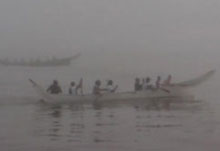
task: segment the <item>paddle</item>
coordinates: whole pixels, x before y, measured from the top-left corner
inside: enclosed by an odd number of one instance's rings
[[[160,88],[161,90],[167,92],[165,93],[170,93],[170,90],[168,90],[164,88]]]
[[[116,85],[112,91],[113,94],[118,88],[118,85]]]
[[[47,100],[52,100],[52,98],[50,96],[41,86],[31,79],[29,79],[29,81],[32,85],[36,92],[42,97]]]

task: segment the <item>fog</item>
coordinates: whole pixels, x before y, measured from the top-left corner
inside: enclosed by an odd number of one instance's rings
[[[152,52],[184,52],[193,53],[209,52],[214,54],[218,53],[219,45],[219,14],[220,2],[216,0],[204,1],[206,0],[169,0],[165,1],[159,0],[156,1],[152,0],[139,0],[135,1],[131,0],[95,0],[91,1],[85,0],[66,0],[62,1],[58,0],[18,0],[1,0],[0,5],[0,34],[1,56],[24,56],[69,55],[75,51],[90,52],[96,51],[115,52],[131,52],[135,53]]]
[[[210,146],[219,151],[220,122],[219,117],[219,96],[220,82],[218,76],[220,69],[220,19],[220,1],[216,0],[0,0],[0,59],[8,58],[10,60],[30,60],[34,58],[42,59],[55,57],[59,58],[66,57],[81,53],[80,58],[73,60],[71,65],[66,67],[43,67],[37,68],[0,66],[0,109],[1,123],[0,146],[6,150],[61,150],[69,150],[73,149],[86,150],[97,150],[100,146],[106,150],[114,148],[118,150],[200,150],[207,150]],[[37,81],[45,89],[54,79],[58,80],[65,94],[69,91],[69,84],[73,79],[76,83],[83,76],[83,87],[85,94],[92,92],[95,80],[99,79],[105,82],[110,79],[119,85],[118,92],[133,91],[134,78],[138,77],[142,78],[150,76],[154,84],[158,75],[164,80],[171,73],[173,82],[184,81],[198,76],[213,69],[217,71],[214,77],[200,87],[192,91],[198,99],[208,104],[204,110],[198,110],[194,108],[186,110],[147,110],[144,105],[103,108],[93,102],[88,106],[61,106],[51,108],[35,100],[36,93],[29,82],[29,78]]]
[[[0,0],[0,54],[1,58],[42,58],[55,56],[58,57],[65,57],[81,51],[83,57],[78,61],[77,65],[83,69],[96,70],[107,69],[112,72],[121,71],[129,73],[144,73],[148,71],[153,71],[157,74],[163,74],[164,72],[182,75],[182,71],[189,71],[186,77],[198,74],[205,71],[216,68],[220,65],[219,57],[220,37],[219,28],[220,2],[216,0],[204,1],[206,0],[169,0],[165,1],[159,0],[135,0],[113,0],[109,1],[105,0],[66,0],[62,1],[58,0],[9,0]]]
[[[219,14],[220,16],[220,2],[216,0],[169,0],[165,1],[159,0],[110,0],[112,1],[104,0],[36,0],[0,0],[0,58],[19,59],[23,58],[28,59],[32,58],[65,57],[81,52],[82,57],[73,63],[71,70],[75,70],[79,69],[85,73],[110,74],[117,73],[121,75],[130,77],[150,75],[154,76],[161,75],[164,77],[171,73],[175,77],[174,80],[180,80],[187,79],[212,69],[217,69],[220,64],[219,58],[220,54],[219,50],[220,46],[220,30],[218,30],[220,25]]]
[[[82,57],[78,60],[77,65],[83,69],[92,70],[104,70],[108,69],[111,72],[123,71],[129,74],[150,72],[154,71],[157,74],[165,74],[170,72],[178,77],[183,76],[181,70],[187,72],[186,78],[214,68],[218,68],[220,64],[219,57],[220,39],[219,22],[220,8],[219,1],[215,0],[169,0],[165,1],[159,0],[135,0],[95,0],[91,1],[87,0],[18,0],[0,0],[0,54],[1,58],[42,58],[55,56],[60,57],[65,57],[81,51]]]

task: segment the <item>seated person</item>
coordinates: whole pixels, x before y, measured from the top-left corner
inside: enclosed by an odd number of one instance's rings
[[[106,89],[102,89],[101,86],[101,81],[99,80],[98,79],[95,83],[94,87],[93,88],[93,94],[96,95],[101,95],[102,93],[102,91],[106,91]]]
[[[74,81],[70,83],[69,92],[70,95],[77,95],[77,88],[75,82]]]
[[[47,92],[51,93],[52,94],[57,94],[62,93],[62,90],[60,86],[59,85],[57,80],[54,80],[52,85],[49,86],[47,90]]]
[[[156,89],[160,89],[161,85],[160,80],[161,82],[161,77],[159,75],[157,78],[156,84],[155,82]]]
[[[143,87],[140,83],[140,79],[138,78],[136,78],[135,81],[135,85],[134,86],[135,92],[140,91],[144,88]]]
[[[149,77],[147,77],[143,85],[143,89],[146,90],[153,89],[153,86],[150,84],[151,80]]]
[[[113,81],[111,80],[109,80],[107,84],[106,91],[109,93],[113,93],[117,90],[118,86],[116,85],[115,87]]]

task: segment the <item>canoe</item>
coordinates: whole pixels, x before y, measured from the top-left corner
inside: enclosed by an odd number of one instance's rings
[[[28,80],[31,82],[32,86],[39,96],[41,100],[42,100],[47,103],[81,103],[102,102],[119,102],[140,101],[153,101],[151,100],[158,101],[181,102],[185,101],[186,102],[190,101],[194,99],[194,96],[188,93],[187,90],[192,87],[194,87],[202,83],[210,78],[215,72],[213,69],[212,71],[208,72],[207,73],[192,80],[182,82],[166,86],[163,86],[163,88],[152,90],[148,90],[136,92],[129,92],[109,93],[105,93],[99,96],[91,94],[83,95],[73,95],[61,94],[55,95],[47,93],[39,84],[31,79]]]
[[[80,57],[81,54],[79,53],[77,54],[76,55],[64,58],[55,58],[43,61],[42,61],[38,59],[33,60],[29,61],[15,61],[13,62],[6,59],[7,60],[1,59],[0,60],[0,64],[4,66],[16,66],[33,67],[50,67],[63,66],[67,66],[71,64],[72,60],[75,60]]]

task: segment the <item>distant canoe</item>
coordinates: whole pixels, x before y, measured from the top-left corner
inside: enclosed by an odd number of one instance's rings
[[[5,60],[1,59],[0,60],[0,64],[6,66],[22,66],[39,67],[51,67],[55,66],[53,67],[60,66],[66,66],[70,65],[72,60],[75,60],[81,56],[81,54],[79,53],[75,55],[70,57],[62,58],[53,58],[48,60],[42,61],[38,59],[27,61],[12,61],[4,59]]]

